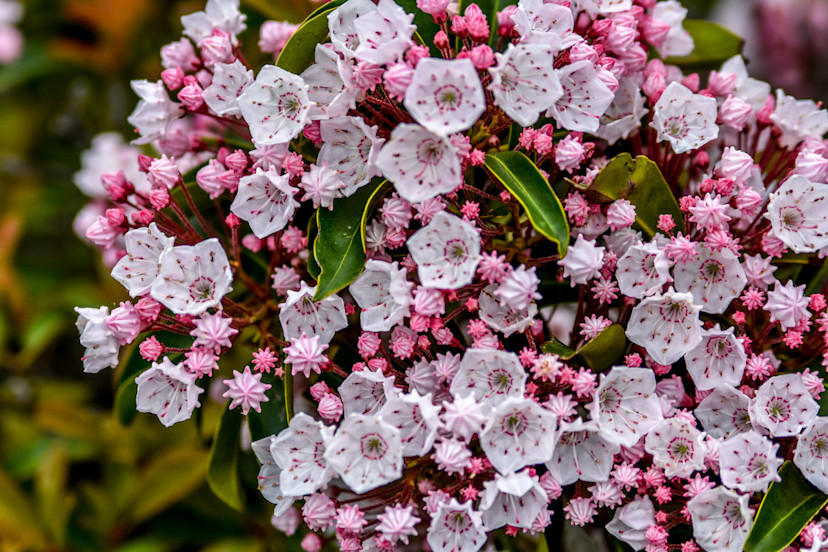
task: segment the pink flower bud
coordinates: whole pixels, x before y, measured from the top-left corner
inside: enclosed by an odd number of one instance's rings
[[[497,14],[498,34],[504,37],[511,36],[514,32],[514,22],[512,17],[517,12],[517,5],[511,5],[498,12]]]
[[[732,73],[720,73],[714,70],[711,73],[708,80],[708,90],[715,96],[726,97],[734,92],[736,80],[736,75]]]
[[[200,65],[200,60],[196,55],[191,41],[185,37],[178,41],[164,46],[161,50],[162,64],[165,69],[180,68],[185,72],[195,71]]]
[[[495,62],[495,58],[493,50],[487,45],[483,44],[473,47],[469,54],[469,58],[477,70],[485,70],[491,67]]]
[[[685,86],[693,92],[695,93],[699,92],[700,81],[699,80],[699,73],[693,73],[687,76],[680,82]]]
[[[150,336],[143,341],[139,346],[139,352],[142,358],[148,361],[155,361],[164,353],[164,346],[159,342],[155,336]]]
[[[168,158],[164,154],[161,158],[153,161],[148,170],[148,176],[153,185],[166,187],[167,189],[171,189],[180,181],[181,177],[178,168],[175,164],[173,159]]]
[[[137,213],[132,214],[131,218],[134,223],[138,225],[145,226],[151,223],[155,219],[155,214],[151,210],[147,209],[143,209]]]
[[[224,163],[227,167],[237,172],[243,171],[248,165],[248,158],[243,150],[237,150],[226,157]]]
[[[150,166],[154,160],[154,158],[148,156],[143,154],[138,154],[138,161],[139,169],[143,172],[147,172]]]
[[[452,17],[451,32],[461,38],[466,35],[466,21],[462,16],[456,15]],[[438,47],[442,48],[444,47],[437,44],[437,38],[435,35],[435,43]],[[446,35],[446,46],[448,46],[448,38]]]
[[[670,25],[664,22],[645,15],[638,22],[637,29],[641,34],[642,39],[646,42],[656,47],[661,47],[669,34],[670,29]]]
[[[135,308],[145,322],[145,323],[149,324],[155,321],[163,308],[163,306],[149,296],[144,296],[135,303]]]
[[[665,76],[663,74],[654,72],[649,75],[642,86],[642,90],[652,103],[656,103],[663,93],[667,85]]]
[[[303,134],[307,139],[311,140],[314,144],[318,146],[322,144],[321,129],[321,124],[319,120],[315,120],[308,124],[303,130]]]
[[[750,118],[753,112],[752,106],[740,98],[730,95],[721,106],[719,112],[718,121],[723,124],[728,126],[738,131],[741,131]]]
[[[143,328],[143,325],[140,314],[130,302],[122,302],[119,307],[114,309],[106,319],[106,324],[121,341],[121,346],[130,343],[139,335]]]
[[[261,251],[264,246],[264,241],[252,234],[248,234],[242,238],[241,242],[244,247],[251,251],[255,253]]]
[[[154,209],[159,210],[164,208],[169,205],[170,200],[170,196],[168,190],[164,187],[159,187],[152,189],[149,195],[149,199],[150,203]]]
[[[94,244],[104,248],[108,248],[112,246],[117,238],[121,233],[118,228],[113,226],[106,217],[98,216],[96,222],[91,225],[85,232],[85,237]]]
[[[446,33],[441,30],[436,33],[434,39],[434,43],[438,48],[443,49],[448,48],[449,44],[449,39]]]
[[[447,16],[446,11],[450,3],[450,0],[417,0],[416,4],[419,9],[435,18],[438,22],[445,21]]]
[[[342,401],[337,395],[331,393],[326,395],[319,400],[318,407],[318,412],[322,418],[329,422],[337,422],[341,419],[344,409]]]
[[[204,104],[203,91],[200,85],[196,82],[186,86],[178,93],[177,97],[185,106],[189,111],[196,111]]]
[[[322,543],[320,537],[314,533],[309,533],[301,540],[301,547],[304,552],[319,552],[322,547]]]
[[[172,91],[179,89],[183,85],[184,73],[180,67],[176,67],[164,70],[161,74],[161,77],[168,89]]]
[[[259,47],[263,52],[272,53],[275,57],[279,54],[298,27],[298,25],[292,24],[286,21],[285,22],[267,21],[261,26],[260,33]]]
[[[218,63],[230,63],[234,60],[233,52],[233,48],[230,35],[227,33],[218,29],[214,29],[212,36],[204,39],[201,45],[201,53],[205,66],[210,67]]]

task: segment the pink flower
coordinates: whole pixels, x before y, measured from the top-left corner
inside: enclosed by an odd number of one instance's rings
[[[234,379],[224,380],[229,389],[221,396],[232,399],[229,408],[232,409],[241,404],[242,414],[246,416],[251,408],[257,412],[261,412],[261,408],[260,403],[265,402],[269,400],[265,393],[272,385],[261,383],[262,373],[252,374],[249,366],[246,366],[243,372],[234,371]]]

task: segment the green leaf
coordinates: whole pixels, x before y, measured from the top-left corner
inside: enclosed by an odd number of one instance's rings
[[[518,200],[525,209],[532,224],[538,232],[557,244],[561,257],[565,256],[569,240],[569,226],[562,204],[546,179],[533,162],[521,152],[507,151],[485,155],[485,166]]]
[[[288,425],[287,410],[284,392],[284,383],[272,374],[265,373],[262,378],[262,382],[272,385],[265,393],[269,400],[261,404],[261,413],[251,410],[247,416],[249,430],[253,441],[277,434]]]
[[[543,352],[556,354],[566,361],[576,357],[587,365],[595,372],[600,372],[616,364],[626,351],[627,343],[623,327],[618,324],[612,324],[595,337],[586,343],[577,351],[565,345],[555,338],[543,345]]]
[[[226,407],[217,425],[208,460],[207,481],[209,486],[216,496],[237,511],[243,511],[243,496],[238,472],[241,425],[243,417],[238,408],[232,410]]]
[[[202,484],[205,478],[207,463],[207,452],[191,445],[183,445],[176,448],[169,448],[160,453],[156,453],[151,462],[142,473],[129,499],[124,502],[129,505],[126,513],[134,525],[143,522],[182,500]]]
[[[309,255],[307,263],[307,269],[309,274],[314,280],[318,280],[320,272],[320,268],[315,258],[312,246],[309,251]],[[308,243],[313,243],[318,235],[318,231],[317,216],[311,216],[308,223],[307,234]]]
[[[754,518],[754,525],[744,546],[745,552],[778,552],[784,549],[798,536],[801,531],[828,503],[828,496],[820,492],[807,481],[790,461],[786,461],[778,472],[782,481],[772,483],[761,504]]]
[[[587,190],[588,197],[594,202],[607,203],[620,199],[628,199],[636,208],[636,222],[648,236],[655,236],[659,215],[671,214],[678,231],[685,232],[684,219],[678,203],[657,165],[645,156],[639,156],[633,159],[629,153],[623,153],[613,158],[608,165],[601,170]]]
[[[336,8],[327,3],[324,10],[319,11],[312,17],[303,22],[297,30],[286,43],[276,62],[277,66],[295,74],[300,74],[313,63],[316,45],[324,42],[328,34],[328,22],[327,15]]]
[[[743,39],[721,25],[710,21],[688,19],[683,22],[684,29],[689,32],[694,42],[694,49],[690,55],[681,57],[667,57],[665,63],[676,65],[686,70],[708,69],[717,68],[726,60],[741,53],[744,43]]]
[[[315,260],[321,266],[315,300],[320,300],[346,287],[357,278],[364,268],[366,259],[365,250],[365,230],[368,219],[376,204],[390,188],[390,183],[379,179],[374,179],[367,185],[360,188],[351,196],[334,200],[333,209],[321,208],[317,210],[318,235],[313,246]]]

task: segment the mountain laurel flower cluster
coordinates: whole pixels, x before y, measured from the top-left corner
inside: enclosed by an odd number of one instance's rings
[[[738,53],[708,74],[682,72],[697,40],[677,0],[521,0],[489,14],[475,3],[422,0],[401,5],[392,0],[339,0],[321,5],[303,26],[267,21],[257,37],[264,65],[248,66],[241,41],[253,42],[237,0],[208,0],[204,10],[182,17],[183,38],[162,48],[160,77],[131,83],[140,101],[129,119],[137,134],[131,145],[112,133],[95,138],[74,181],[92,199],[75,220],[75,229],[96,246],[129,299],[117,305],[77,308],[84,371],[94,373],[130,361],[120,397],[169,426],[188,419],[206,401],[226,401],[226,412],[247,417],[263,497],[275,505],[275,526],[293,532],[302,518],[303,550],[475,552],[504,539],[556,538],[564,524],[601,527],[635,551],[739,551],[745,546],[764,496],[790,472],[828,494],[828,418],[818,416],[828,356],[824,258],[828,245],[828,112],[750,77]],[[781,547],[815,551],[827,543],[828,517],[817,508]]]

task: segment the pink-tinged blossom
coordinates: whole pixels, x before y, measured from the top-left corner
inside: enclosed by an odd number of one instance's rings
[[[738,434],[728,439],[719,445],[718,454],[721,480],[724,485],[746,493],[765,492],[771,483],[781,481],[781,477],[776,473],[783,462],[782,458],[776,457],[779,446],[756,431],[752,430],[747,432]]]
[[[258,144],[269,145],[288,142],[297,136],[308,122],[308,116],[312,103],[308,96],[308,86],[301,77],[276,66],[266,65],[261,69],[254,82],[248,85],[237,99],[237,105],[244,119],[248,123],[253,140]]]
[[[284,348],[285,356],[285,363],[292,366],[292,374],[296,375],[301,372],[306,378],[309,377],[311,372],[321,373],[321,367],[329,361],[323,352],[329,347],[324,343],[320,343],[320,335],[315,335],[308,337],[303,331],[300,336],[291,340],[291,345]]]
[[[195,321],[196,327],[189,334],[197,338],[192,345],[220,352],[223,347],[230,348],[232,345],[230,338],[239,332],[230,326],[233,321],[231,317],[225,317],[220,311],[213,314],[205,314]]]
[[[434,216],[429,224],[416,232],[408,240],[407,244],[410,252],[417,265],[420,281],[425,288],[457,289],[471,283],[480,260],[480,234],[473,226],[457,217],[443,211]]]
[[[162,304],[176,314],[199,315],[208,309],[219,306],[223,297],[230,292],[233,277],[226,252],[217,238],[210,238],[192,246],[185,245],[172,247],[164,250],[159,257],[159,269],[157,278],[153,281],[150,291],[152,298]]]
[[[451,383],[451,392],[455,395],[464,394],[471,392],[475,400],[479,401],[487,407],[495,407],[498,401],[511,397],[522,397],[525,389],[526,375],[515,354],[511,352],[482,349],[470,348],[465,351],[458,371]]]
[[[434,454],[431,456],[437,465],[438,469],[445,472],[450,475],[457,474],[461,474],[469,467],[472,454],[465,442],[452,438],[443,437],[434,447]]]
[[[215,64],[212,83],[204,90],[203,97],[208,107],[217,114],[223,116],[232,116],[241,117],[241,112],[237,103],[237,99],[254,80],[253,72],[245,67],[240,61],[236,60],[232,64],[220,63]]]
[[[414,15],[406,13],[403,8],[391,0],[381,0],[374,8],[366,13],[357,17],[353,24],[356,34],[356,43],[353,54],[357,59],[379,65],[386,65],[398,60],[409,47],[413,45],[412,37],[416,28],[412,23]]]
[[[757,390],[755,398],[750,407],[751,419],[754,424],[767,430],[772,437],[784,437],[797,435],[814,420],[819,409],[818,403],[813,399],[799,374],[791,373],[772,377]]]
[[[778,89],[776,93],[776,100],[775,109],[770,118],[782,132],[779,142],[782,147],[792,149],[805,139],[810,138],[821,139],[828,130],[828,113],[812,100],[798,100]]]
[[[131,86],[135,93],[141,98],[135,109],[127,120],[136,130],[141,137],[133,141],[134,144],[143,145],[165,137],[168,129],[172,121],[182,116],[184,111],[180,104],[171,101],[164,85],[160,80],[154,83],[144,80],[136,80],[131,82]]]
[[[411,290],[414,284],[408,281],[406,270],[399,268],[397,263],[391,263],[375,260],[368,260],[364,271],[349,287],[349,291],[362,310],[360,314],[360,320],[363,330],[375,332],[389,331],[396,325],[402,322],[409,314],[409,308],[412,302]]]
[[[668,365],[678,360],[697,345],[701,340],[701,324],[699,318],[700,307],[696,306],[690,293],[679,293],[670,288],[666,293],[646,298],[634,307],[626,332],[628,338],[633,342],[645,348],[650,356],[658,363]]]
[[[828,417],[817,417],[798,437],[796,447],[793,458],[793,462],[807,480],[822,492],[828,491]]]
[[[772,274],[779,268],[771,264],[771,259],[757,254],[758,255],[744,255],[742,261],[742,265],[749,285],[765,290],[777,281]]]
[[[173,364],[167,356],[161,363],[154,362],[151,368],[137,377],[136,409],[140,412],[147,412],[156,414],[163,425],[169,427],[176,423],[190,418],[194,409],[201,406],[197,396],[205,391],[195,384],[196,375],[187,372],[182,364]]]
[[[431,395],[421,396],[415,389],[410,394],[399,393],[384,404],[379,411],[378,414],[385,422],[399,430],[404,456],[423,456],[431,449],[441,426],[438,416],[439,408],[432,403]]]
[[[545,511],[548,503],[548,496],[539,483],[538,477],[525,471],[504,476],[496,473],[494,480],[483,482],[484,489],[482,493],[479,508],[483,515],[483,522],[486,529],[490,531],[508,525],[527,529],[531,528],[539,514]]]
[[[600,482],[608,480],[613,464],[613,456],[620,451],[620,445],[603,437],[599,430],[599,425],[596,421],[585,422],[577,419],[573,422],[561,422],[557,441],[552,458],[546,465],[561,485],[568,485],[580,481]]]
[[[302,281],[299,291],[289,291],[286,301],[281,304],[279,318],[286,338],[291,340],[297,338],[303,333],[310,336],[318,336],[323,344],[330,343],[335,333],[348,325],[345,311],[344,302],[338,295],[330,295],[318,301],[313,300],[317,287],[310,287]]]
[[[276,463],[281,469],[280,486],[284,494],[298,497],[310,494],[324,487],[335,475],[334,471],[329,467],[324,457],[326,445],[333,436],[333,429],[313,419],[305,413],[298,413],[291,419],[289,426],[271,440],[270,451]]]
[[[566,256],[557,263],[564,268],[564,278],[569,278],[572,287],[579,284],[587,284],[591,279],[599,276],[603,263],[605,248],[596,246],[595,240],[587,240],[580,234],[575,243],[568,248]]]
[[[550,412],[530,399],[509,397],[497,405],[492,412],[491,420],[479,437],[480,445],[492,465],[501,473],[510,473],[529,465],[546,462],[552,458],[555,445],[554,434],[557,424],[556,417]]]
[[[693,349],[685,355],[686,368],[698,390],[713,390],[723,383],[736,387],[741,382],[746,364],[746,354],[742,343],[736,338],[732,327],[722,331],[717,324],[713,329],[701,331],[702,341]]]
[[[378,411],[388,400],[397,396],[397,389],[394,384],[394,376],[384,376],[381,371],[364,370],[351,373],[339,387],[339,392],[344,404],[344,410],[346,417],[352,414],[372,414]]]
[[[486,108],[482,85],[476,70],[469,59],[446,60],[428,57],[417,64],[411,84],[407,89],[403,104],[415,120],[432,133],[443,136],[467,130],[476,122]]]
[[[194,348],[185,354],[186,359],[184,363],[188,371],[194,374],[199,378],[206,376],[211,377],[213,371],[218,369],[218,357],[213,351],[198,348]]]
[[[121,302],[119,306],[113,309],[111,313],[106,317],[105,321],[107,325],[112,331],[116,338],[120,339],[120,345],[125,345],[133,342],[145,327],[139,312],[130,302]]]
[[[631,368],[616,366],[609,373],[601,374],[599,387],[593,392],[593,399],[589,406],[591,418],[597,422],[601,433],[605,439],[627,447],[632,446],[653,427],[663,419],[661,405],[656,393],[655,377],[652,371],[644,368]]]
[[[693,302],[700,307],[703,312],[716,313],[723,313],[728,307],[732,300],[739,296],[746,284],[747,279],[737,256],[732,252],[725,249],[717,251],[703,245],[700,249],[700,255],[695,259],[685,264],[676,265],[674,273],[676,289],[681,292],[690,292],[693,297]]]
[[[768,300],[763,308],[770,313],[770,322],[779,322],[784,331],[798,326],[801,320],[810,318],[810,313],[807,307],[810,300],[804,295],[805,285],[795,286],[793,280],[789,280],[784,286],[777,282],[773,290],[768,292]]]
[[[183,35],[190,37],[199,47],[204,39],[212,35],[214,30],[219,30],[229,34],[232,38],[234,47],[237,43],[236,36],[246,28],[245,22],[246,16],[239,11],[239,0],[208,0],[206,5],[205,10],[182,16],[181,23],[184,28]]]
[[[693,51],[694,43],[689,33],[684,29],[682,24],[688,12],[675,0],[655,2],[651,15],[654,21],[662,22],[670,27],[664,39],[664,41],[656,47],[662,59],[671,56],[687,56]]]
[[[99,308],[74,308],[78,315],[76,326],[80,334],[80,344],[86,348],[82,360],[85,373],[96,373],[108,367],[114,368],[118,366],[118,358],[121,340],[113,331],[106,321],[110,314],[108,307],[103,306]]]
[[[618,287],[625,296],[641,299],[659,293],[664,285],[671,282],[670,269],[671,264],[664,250],[660,249],[655,240],[644,244],[630,246],[618,260],[615,276],[618,281]]]
[[[329,119],[321,121],[321,135],[323,142],[317,160],[317,164],[326,164],[331,169],[339,172],[339,177],[346,186],[340,193],[347,197],[366,184],[374,177],[382,174],[378,164],[378,156],[385,141],[377,136],[378,127],[366,125],[362,118],[354,117],[341,117],[333,119]]]
[[[298,189],[290,185],[288,175],[280,175],[273,169],[264,171],[259,168],[254,174],[240,178],[238,191],[230,208],[232,213],[250,224],[251,229],[258,238],[263,239],[284,228],[291,219],[299,204],[293,197],[298,193]]]
[[[607,110],[614,98],[614,94],[598,76],[595,66],[590,61],[579,61],[557,70],[563,91],[562,95],[549,109],[546,114],[555,119],[559,126],[571,131],[586,132],[595,132],[599,126],[599,119]]]
[[[405,544],[409,544],[409,537],[418,535],[415,526],[422,520],[414,514],[414,506],[410,505],[406,506],[399,504],[392,506],[386,506],[384,512],[378,516],[379,523],[375,529],[386,539],[391,543],[401,542]]]
[[[432,514],[427,534],[427,542],[433,552],[476,552],[483,547],[487,539],[482,522],[482,516],[480,512],[474,510],[471,501],[459,504],[456,499],[443,500]]]
[[[617,509],[611,522],[606,525],[607,532],[624,542],[637,551],[643,550],[648,542],[645,535],[647,528],[655,523],[655,510],[651,500],[646,496],[639,496],[621,508]]]
[[[233,371],[234,378],[223,380],[228,389],[222,396],[231,399],[229,406],[231,410],[240,405],[242,410],[242,415],[246,416],[251,409],[261,413],[261,403],[270,401],[265,392],[272,386],[261,382],[262,374],[260,373],[253,374],[247,365],[243,372]]]
[[[276,58],[280,54],[287,42],[294,33],[298,29],[298,25],[290,23],[286,21],[281,22],[273,21],[265,21],[260,28],[260,38],[258,42],[258,46],[262,52],[272,53]]]
[[[504,305],[495,295],[500,287],[496,285],[490,285],[482,290],[479,299],[479,314],[482,321],[492,330],[502,332],[506,338],[516,332],[524,331],[532,325],[538,312],[538,306],[532,301],[526,308],[518,310],[511,308],[508,304]]]
[[[403,457],[399,430],[386,423],[380,417],[358,414],[351,414],[345,418],[328,444],[324,457],[330,466],[354,492],[360,494],[395,480],[402,475]]]
[[[740,494],[720,486],[713,489],[702,492],[690,500],[687,505],[693,530],[693,536],[704,550],[713,550],[725,552],[740,552],[753,524],[753,511],[747,506],[751,495],[745,494]]]
[[[770,201],[764,216],[770,220],[773,234],[797,253],[811,253],[828,245],[828,184],[813,183],[803,176],[795,175],[788,178],[775,192],[770,194]]]
[[[686,420],[677,417],[666,419],[651,429],[645,439],[645,450],[653,456],[653,465],[663,469],[666,477],[688,477],[695,471],[704,471],[704,459],[707,451],[702,439],[702,433]]]
[[[715,99],[697,94],[693,94],[690,90],[681,84],[673,82],[666,89],[654,107],[652,126],[658,133],[658,141],[669,141],[675,153],[683,153],[699,148],[718,137],[717,114],[717,107]]]
[[[376,162],[383,175],[395,184],[395,188],[403,198],[414,204],[452,191],[462,184],[462,176],[460,163],[456,149],[448,139],[415,124],[401,124],[393,130],[390,141],[380,152]]]
[[[483,405],[476,400],[471,393],[463,396],[459,395],[454,395],[454,399],[452,403],[444,402],[443,404],[444,410],[441,416],[445,429],[449,431],[458,438],[466,442],[470,441],[473,435],[480,433],[484,427],[488,419],[487,412]]]
[[[641,120],[648,111],[644,106],[646,101],[639,87],[631,77],[623,76],[618,80],[619,86],[615,93],[613,101],[599,120],[600,124],[598,129],[593,134],[605,140],[611,145],[621,139],[625,139],[641,126]]]
[[[535,266],[527,269],[525,265],[520,265],[515,269],[507,273],[500,283],[498,287],[492,294],[497,296],[502,304],[515,311],[525,310],[531,302],[541,299],[542,295],[536,291],[541,280],[536,276],[536,271]]]
[[[569,520],[571,524],[582,527],[592,522],[594,517],[597,513],[597,509],[591,499],[584,497],[575,497],[570,500],[568,504],[564,507],[565,517]]]
[[[536,122],[539,116],[562,96],[563,92],[559,77],[553,67],[555,48],[542,44],[509,44],[505,52],[495,54],[497,66],[489,69],[492,79],[489,89],[493,93],[495,102],[509,117],[522,126],[530,126]]]
[[[630,227],[635,221],[636,207],[627,200],[622,199],[612,202],[607,210],[607,222],[612,231],[622,228]]]
[[[305,503],[302,509],[303,518],[305,522],[311,530],[323,530],[329,527],[334,523],[336,515],[336,506],[332,499],[325,494],[316,492],[305,498]],[[319,552],[321,545],[316,534],[308,533],[317,537],[317,542],[311,546],[309,552]],[[312,544],[314,540],[305,538],[304,541],[311,541],[307,544]]]

